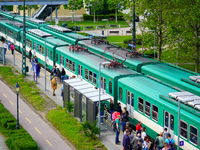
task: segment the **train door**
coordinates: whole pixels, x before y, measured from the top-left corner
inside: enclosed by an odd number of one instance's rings
[[[104,94],[106,91],[106,79],[103,77],[101,77],[101,88],[103,89],[101,89]]]
[[[174,115],[166,111],[164,111],[164,128],[167,128],[167,132],[170,133],[172,138],[174,138]]]
[[[82,66],[80,65],[78,65],[78,77],[81,78],[82,78]]]
[[[134,94],[127,90],[127,110],[129,113],[129,117],[134,118]]]

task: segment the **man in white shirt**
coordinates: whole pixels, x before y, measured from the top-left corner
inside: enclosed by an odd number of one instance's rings
[[[3,46],[4,48],[4,52],[6,55],[7,48],[8,46],[5,41]]]

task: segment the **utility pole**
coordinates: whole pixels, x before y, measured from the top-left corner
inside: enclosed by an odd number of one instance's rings
[[[133,0],[133,22],[132,35],[133,43],[136,38],[136,34],[135,36],[136,31],[135,26],[135,0]]]
[[[25,0],[23,0],[23,43],[22,58],[22,74],[25,75],[26,75],[26,46],[25,31]]]

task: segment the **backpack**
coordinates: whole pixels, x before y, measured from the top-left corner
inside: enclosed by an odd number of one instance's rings
[[[158,136],[155,140],[155,144],[158,145],[159,145],[159,141]]]
[[[122,121],[125,115],[124,112],[121,116],[121,119]]]
[[[174,146],[172,142],[173,139],[170,140],[170,139],[167,140],[169,141],[168,148],[170,148],[170,145],[173,145],[174,148]]]
[[[114,120],[112,123],[114,130],[116,129],[116,122]]]

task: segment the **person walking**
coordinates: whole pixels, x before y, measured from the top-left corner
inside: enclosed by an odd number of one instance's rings
[[[164,130],[163,135],[165,141],[168,137],[168,135],[167,128],[164,128]]]
[[[34,56],[34,62],[37,63],[38,63],[38,61],[37,56]]]
[[[148,150],[149,144],[147,141],[148,137],[146,135],[144,138],[143,144],[142,144],[143,146],[142,150]]]
[[[132,147],[135,147],[138,143],[138,141],[141,141],[143,144],[143,139],[141,138],[141,134],[139,133],[138,132],[136,136],[131,142]]]
[[[146,127],[145,127],[141,129],[143,130],[142,131],[141,136],[144,141],[144,137],[146,137],[147,136],[146,131]]]
[[[136,127],[136,134],[139,133],[141,134],[142,129],[142,125],[141,121],[139,121]]]
[[[128,131],[126,131],[126,133],[123,137],[123,149],[126,150],[130,150],[130,140],[129,136],[130,132]]]
[[[138,143],[134,146],[134,150],[142,150],[142,142],[144,141],[140,140],[136,142]]]
[[[124,108],[121,116],[122,121],[121,122],[122,128],[122,132],[124,132],[124,129],[126,125],[126,122],[130,121],[129,120],[127,113],[125,109]]]
[[[120,145],[119,137],[121,126],[120,124],[121,118],[120,114],[119,116],[118,114],[117,119],[115,119],[116,125],[116,130],[115,128],[116,134],[115,143],[116,145]]]
[[[57,88],[56,76],[54,76],[51,82],[51,84],[53,91],[53,96],[55,96],[55,91]]]
[[[31,69],[29,69],[35,71],[33,70],[34,68],[33,67],[34,63],[34,59],[32,57],[31,60]]]
[[[59,68],[57,68],[56,74],[58,83],[62,82],[61,81],[61,76]]]
[[[14,53],[15,47],[13,43],[12,43],[10,48],[11,50],[12,56]]]
[[[112,115],[114,112],[114,103],[112,99],[110,101],[110,109],[111,119],[112,121]]]
[[[121,103],[117,103],[116,110],[116,111],[120,113],[120,116],[122,114],[121,105]]]
[[[66,73],[63,67],[62,70],[60,74],[61,76],[61,82],[62,84],[65,77]]]
[[[158,143],[157,148],[158,150],[162,150],[163,146],[164,147],[163,143],[164,145],[164,140],[163,133],[161,132],[158,138]]]
[[[32,52],[31,48],[29,51],[29,62],[31,62]]]
[[[4,54],[6,54],[7,48],[8,46],[6,42],[4,40],[4,46],[3,44],[4,50]]]
[[[164,150],[168,150],[168,145],[165,141],[163,145],[165,146],[161,149]]]
[[[175,145],[175,143],[174,139],[171,138],[171,134],[169,132],[168,137],[165,141],[168,145],[168,148],[170,148],[169,145],[172,144],[174,149]]]
[[[130,140],[131,142],[134,138],[134,135],[132,131],[132,129],[129,129],[130,134],[129,135]]]

